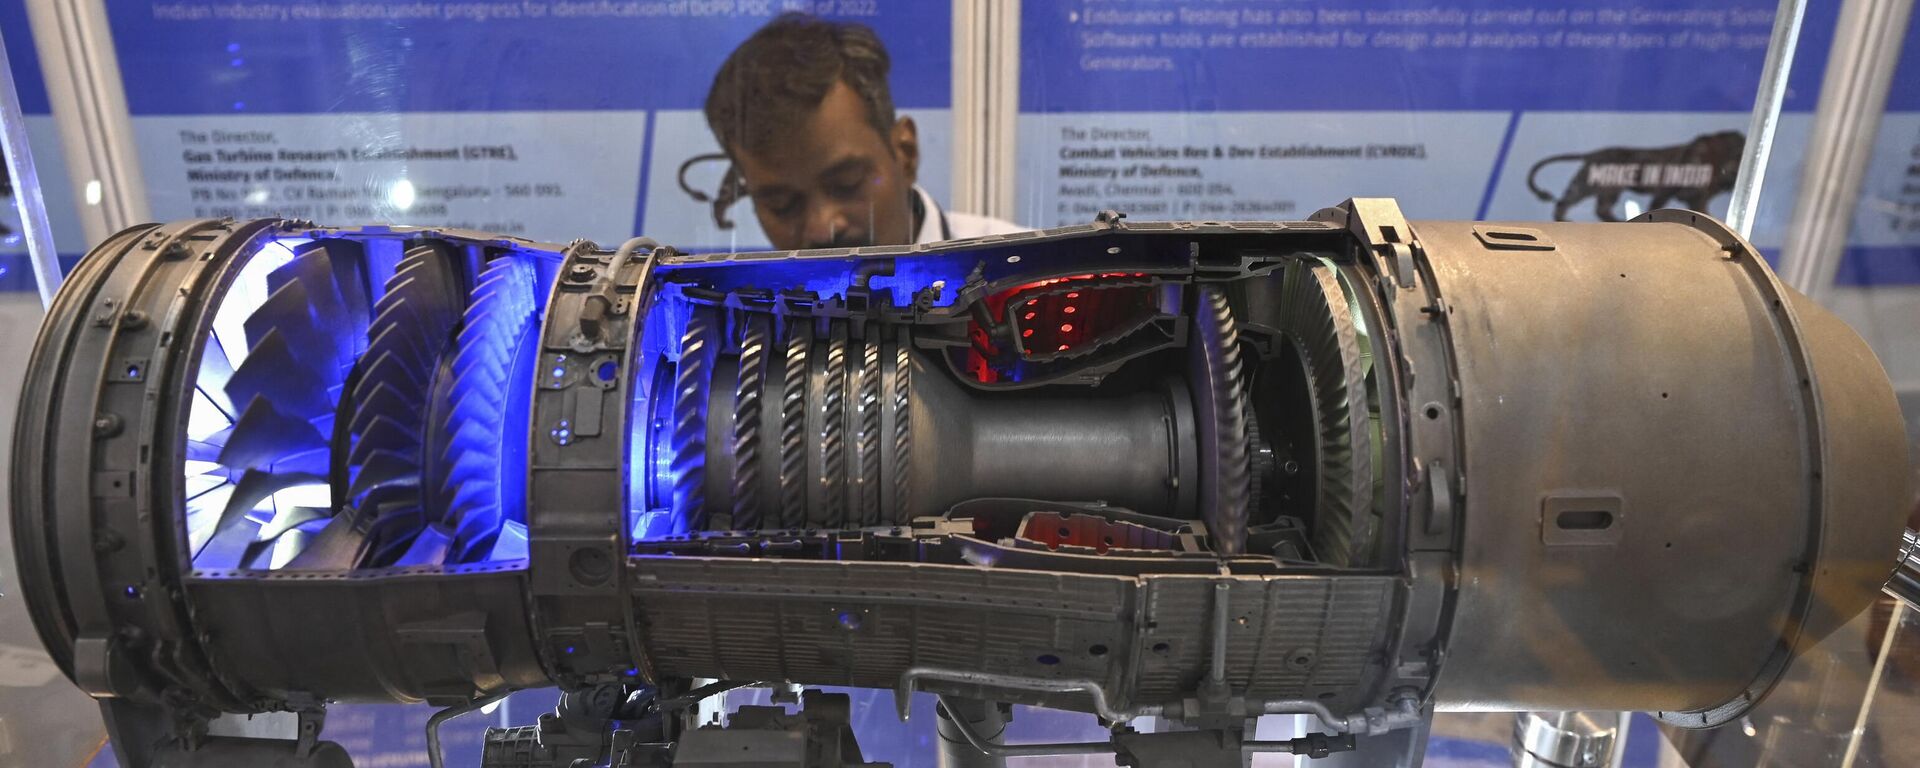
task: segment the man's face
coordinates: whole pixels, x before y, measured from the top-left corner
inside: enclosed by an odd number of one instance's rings
[[[835,84],[812,114],[771,147],[759,152],[736,151],[734,158],[763,229],[776,250],[910,244],[916,238],[910,198],[917,174],[918,150],[916,129],[910,118],[901,118],[884,137],[869,124],[867,106],[845,82]]]

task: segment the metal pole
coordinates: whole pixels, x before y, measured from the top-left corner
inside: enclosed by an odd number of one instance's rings
[[[1857,204],[1911,16],[1913,0],[1848,0],[1841,8],[1813,122],[1794,209],[1782,251],[1780,274],[1784,282],[1820,302],[1832,286],[1851,229]]]
[[[1735,186],[1731,195],[1726,223],[1743,237],[1750,237],[1757,207],[1805,10],[1806,0],[1781,0],[1777,10],[1768,51],[1760,78]]]
[[[6,166],[11,178],[23,232],[43,307],[48,306],[62,279],[57,255],[35,166],[30,148],[23,114],[4,43],[0,43],[0,150],[4,151]]]
[[[1030,226],[1040,226],[1041,212],[1022,211],[1018,208],[1020,183],[1024,175],[1018,167],[1017,143],[1021,57],[1020,48],[1021,4],[1015,0],[991,0],[986,4],[988,29],[985,50],[986,92],[985,96],[984,145],[986,171],[983,208],[980,213]]]
[[[1901,631],[1906,605],[1902,603],[1894,603],[1868,681],[1866,693],[1849,735],[1848,744],[1840,768],[1854,768],[1868,725],[1868,719],[1876,702],[1880,683],[1886,676],[1889,659],[1893,651],[1896,638]]]
[[[1604,768],[1617,765],[1616,754],[1621,752],[1619,726],[1622,720],[1618,712],[1525,712],[1516,716],[1511,753],[1515,768]]]

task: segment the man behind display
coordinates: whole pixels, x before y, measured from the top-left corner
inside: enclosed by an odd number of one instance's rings
[[[896,116],[887,80],[891,59],[872,29],[859,24],[827,21],[791,12],[769,22],[733,52],[718,71],[704,107],[709,126],[737,170],[764,232],[776,249],[789,249],[911,244],[1019,231],[1020,227],[995,219],[941,211],[930,195],[916,185],[920,149],[914,120]]]

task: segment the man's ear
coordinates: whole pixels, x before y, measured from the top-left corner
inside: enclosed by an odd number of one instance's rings
[[[902,116],[897,119],[889,136],[891,147],[900,161],[908,183],[917,183],[917,173],[920,160],[920,150],[918,142],[916,125],[911,117]]]

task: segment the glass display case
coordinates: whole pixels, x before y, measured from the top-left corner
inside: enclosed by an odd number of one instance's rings
[[[81,255],[143,221],[283,219],[343,227],[407,227],[492,233],[534,242],[668,245],[681,255],[918,244],[1112,221],[1305,221],[1350,198],[1394,198],[1409,220],[1612,223],[1675,207],[1730,219],[1784,281],[1851,325],[1880,359],[1920,446],[1920,32],[1905,2],[1690,1],[1656,6],[1596,0],[1555,7],[1503,1],[1416,7],[1397,2],[1327,3],[994,0],[912,3],[889,0],[523,0],[411,2],[0,0],[0,33],[12,86],[4,91],[10,198],[0,218],[0,431],[39,405],[19,397],[45,304]],[[1901,729],[1920,712],[1920,617],[1890,596],[1808,648],[1753,710],[1716,729],[1688,730],[1644,713],[1418,712],[1422,724],[1343,755],[1251,754],[1252,765],[1603,766],[1896,766],[1920,764],[1920,742]],[[0,532],[0,765],[118,766],[100,706],[71,683],[32,628],[8,528]],[[955,734],[934,694],[833,688],[850,694],[846,721],[867,761],[931,767]],[[434,705],[349,702],[328,707],[322,732],[363,766],[427,765],[428,724],[449,701]],[[470,765],[561,704],[559,691],[544,687],[480,702],[439,730],[447,765]],[[1102,742],[1110,731],[1095,715],[1020,705],[1002,722],[1004,744]],[[776,684],[723,690],[689,707],[693,723],[725,723],[798,702],[798,692]],[[212,735],[292,738],[307,721],[284,712],[214,720]],[[1261,716],[1247,740],[1278,744],[1318,732],[1312,715]],[[1111,753],[1015,756],[1017,766],[1117,766]],[[531,303],[575,250],[555,244],[549,266],[527,267]],[[286,263],[333,234],[302,227],[283,241]],[[1183,730],[1162,716],[1130,719],[1141,734]],[[242,273],[259,284],[258,305],[285,280]],[[1059,351],[1083,342],[1062,324]],[[1567,665],[1588,650],[1568,643]]]

